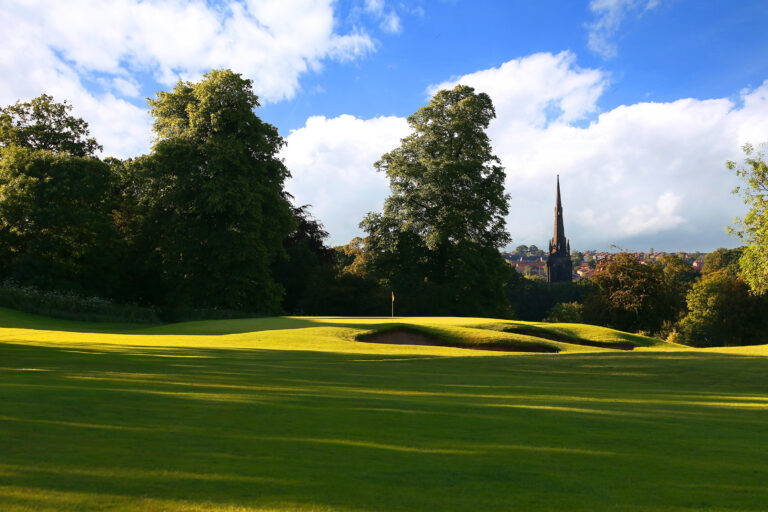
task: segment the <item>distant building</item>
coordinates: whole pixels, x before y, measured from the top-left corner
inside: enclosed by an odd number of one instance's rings
[[[563,210],[562,208],[558,174],[557,181],[554,238],[550,241],[548,258],[546,263],[547,273],[547,279],[549,284],[560,282],[570,282],[573,280],[572,267],[572,262],[570,254],[570,245],[564,234]]]
[[[546,263],[541,257],[539,261],[524,261],[521,257],[519,261],[511,261],[510,264],[514,266],[515,270],[520,273],[526,275],[531,275],[539,277],[546,277]]]

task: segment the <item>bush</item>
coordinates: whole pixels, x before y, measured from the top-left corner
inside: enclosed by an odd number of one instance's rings
[[[705,276],[693,286],[687,296],[688,314],[678,323],[676,335],[671,336],[675,341],[689,345],[701,347],[763,344],[767,342],[766,321],[762,313],[766,308],[766,297],[756,296],[750,293],[749,287],[744,280],[729,273],[725,268]]]
[[[71,293],[41,290],[27,286],[20,286],[16,283],[7,281],[0,285],[0,306],[14,309],[30,313],[71,320],[88,321],[102,321],[140,323],[160,323],[156,309],[149,308],[131,304],[117,304],[111,301],[96,297],[84,297]]]
[[[549,322],[574,323],[582,323],[582,315],[583,305],[577,302],[569,302],[567,303],[559,303],[550,309],[545,320]]]
[[[180,322],[210,320],[217,320],[247,318],[253,318],[270,316],[266,314],[219,308],[166,308],[159,311],[158,316],[161,321],[171,323]]]

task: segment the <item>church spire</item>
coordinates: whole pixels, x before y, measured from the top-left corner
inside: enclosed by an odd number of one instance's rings
[[[558,174],[557,180],[554,236],[550,243],[550,249],[547,264],[547,275],[549,284],[566,281],[567,282],[572,281],[572,263],[570,255],[570,245],[564,234],[563,212]]]
[[[556,205],[555,210],[555,216],[554,237],[552,241],[552,249],[559,254],[562,254],[566,252],[567,241],[564,234],[563,209],[562,209],[559,179],[559,173],[557,179]]]

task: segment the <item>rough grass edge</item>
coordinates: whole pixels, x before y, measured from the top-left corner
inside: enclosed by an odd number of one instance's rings
[[[157,324],[161,322],[156,309],[132,304],[120,304],[98,297],[85,297],[72,293],[40,290],[34,287],[20,286],[10,282],[0,283],[0,306],[28,313],[62,319],[92,322],[119,322]]]

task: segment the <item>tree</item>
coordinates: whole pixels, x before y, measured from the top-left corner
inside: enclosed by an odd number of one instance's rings
[[[558,303],[550,309],[547,315],[546,321],[550,322],[569,323],[580,323],[582,320],[582,315],[583,305],[578,302],[569,302],[565,303]]]
[[[733,192],[742,196],[745,204],[749,205],[749,211],[745,217],[735,219],[736,227],[731,230],[746,246],[740,260],[741,273],[751,289],[758,293],[768,293],[768,164],[766,160],[765,152],[767,145],[762,145],[757,151],[750,143],[742,147],[746,157],[743,163],[739,165],[731,161],[727,161],[728,168],[735,171],[736,175],[745,182],[744,186],[736,187]]]
[[[275,279],[281,284],[285,291],[282,307],[284,311],[292,314],[303,313],[300,307],[300,303],[304,297],[309,281],[313,279],[316,274],[323,273],[334,274],[335,268],[336,252],[325,245],[325,240],[328,236],[321,223],[310,214],[308,205],[291,207],[295,222],[295,228],[283,241],[283,252],[273,264],[273,271]]]
[[[670,341],[676,341],[695,346],[723,346],[761,344],[768,342],[768,337],[765,330],[766,322],[762,314],[766,307],[766,298],[752,295],[746,281],[724,269],[703,276],[701,280],[695,283],[687,295],[688,314],[682,319],[676,329],[670,337]]]
[[[511,271],[498,249],[511,241],[505,225],[509,196],[504,193],[504,171],[498,158],[494,156],[485,130],[496,115],[490,98],[485,93],[475,93],[471,87],[459,85],[453,89],[438,91],[430,102],[408,118],[412,133],[401,141],[401,146],[383,156],[374,166],[389,177],[391,193],[381,213],[369,213],[360,225],[368,234],[368,247],[371,252],[374,273],[403,296],[401,311],[438,314],[506,314],[507,305],[502,286]]]
[[[548,315],[552,308],[561,303],[583,303],[591,291],[592,283],[588,280],[583,280],[576,282],[562,282],[549,285],[545,278],[533,277],[526,277],[514,271],[505,284],[505,292],[515,314],[515,318],[527,321],[543,321]]]
[[[595,289],[585,302],[583,316],[589,322],[627,331],[644,331],[654,333],[659,331],[664,321],[675,321],[674,294],[668,289],[662,266],[654,264],[642,264],[630,253],[620,253],[602,265],[592,279]]]
[[[73,156],[94,156],[96,152],[104,149],[89,134],[88,125],[84,120],[71,116],[72,106],[65,102],[57,104],[51,96],[44,94],[28,102],[19,101],[0,110],[0,147],[22,147],[34,150],[44,150],[56,153],[68,153]]]
[[[260,312],[278,311],[283,289],[272,277],[271,265],[283,250],[283,241],[294,228],[293,216],[282,187],[289,173],[277,155],[284,142],[275,128],[259,119],[252,110],[260,105],[252,90],[252,82],[229,70],[212,70],[198,83],[179,81],[172,92],[161,92],[149,102],[156,138],[151,154],[132,163],[140,175],[137,191],[137,202],[144,211],[140,244],[148,261],[149,277],[156,267],[156,278],[161,284],[155,301],[170,309],[210,307]]]
[[[686,298],[687,294],[697,277],[697,273],[692,266],[677,256],[670,254],[666,254],[661,259],[663,270],[664,279],[669,291],[673,294],[674,306],[678,314],[683,313],[686,307]]]
[[[115,291],[116,274],[114,270],[117,236],[112,217],[113,176],[108,165],[92,156],[102,147],[89,135],[87,122],[69,115],[72,107],[65,103],[57,103],[49,96],[43,95],[29,102],[16,104],[0,109],[0,253],[2,257],[2,277],[41,288],[111,296]]]
[[[726,270],[733,275],[740,275],[740,269],[739,261],[744,252],[742,248],[729,249],[723,248],[719,248],[707,254],[703,257],[704,262],[703,273],[710,273],[722,270]]]

